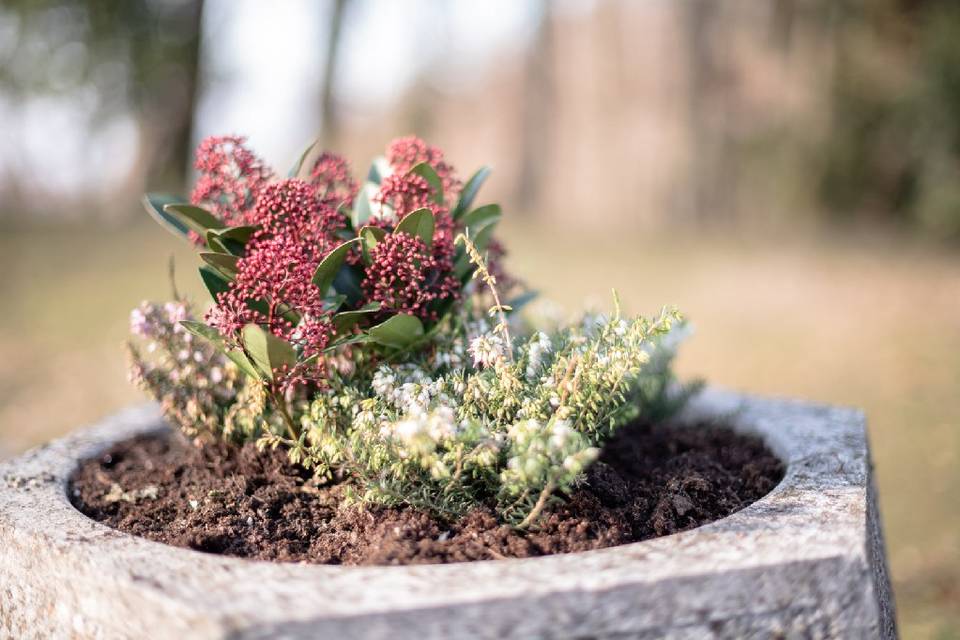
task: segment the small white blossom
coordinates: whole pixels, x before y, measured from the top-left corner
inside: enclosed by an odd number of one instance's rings
[[[485,368],[494,364],[504,357],[504,344],[502,339],[497,335],[490,333],[486,333],[476,337],[470,342],[470,353],[473,357],[474,367]]]

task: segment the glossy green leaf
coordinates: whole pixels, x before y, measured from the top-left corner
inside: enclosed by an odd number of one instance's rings
[[[353,344],[366,343],[373,342],[368,334],[350,334],[329,344],[323,351],[325,353],[331,352],[342,346]]]
[[[168,204],[163,207],[165,213],[174,216],[189,228],[202,236],[205,235],[208,229],[220,229],[226,226],[210,212],[200,207],[184,203],[176,203],[174,204]]]
[[[323,299],[323,306],[325,311],[334,312],[342,306],[347,299],[347,296],[343,294],[338,294],[336,295],[328,296]]]
[[[435,229],[435,220],[432,212],[426,208],[421,208],[405,216],[394,228],[393,233],[398,233],[403,232],[409,235],[420,237],[428,247],[432,246],[433,237]]]
[[[215,302],[218,294],[228,291],[230,280],[224,275],[217,270],[208,265],[203,265],[199,268],[201,279]]]
[[[442,181],[432,166],[425,162],[421,162],[410,169],[409,173],[418,175],[424,178],[430,185],[433,191],[433,200],[440,205],[444,202],[444,197]]]
[[[342,334],[353,328],[356,324],[380,310],[381,305],[378,301],[364,306],[361,309],[339,313],[333,316],[334,327],[337,334]]]
[[[293,367],[296,363],[296,352],[292,345],[255,324],[247,324],[242,331],[242,338],[245,349],[254,363],[269,379],[273,379],[273,372],[283,367]]]
[[[379,186],[372,182],[366,182],[360,189],[355,198],[354,203],[354,207],[351,214],[351,221],[354,229],[358,229],[365,225],[368,220],[373,216],[373,199],[379,191]]]
[[[316,140],[309,145],[301,154],[295,163],[288,172],[288,178],[302,178],[302,173],[306,160],[311,153],[319,144],[319,140]]]
[[[487,250],[494,231],[497,225],[497,220],[493,220],[479,230],[473,237],[473,242],[477,249],[482,254]]]
[[[424,334],[424,329],[420,320],[414,316],[405,314],[397,314],[368,330],[368,334],[373,341],[384,346],[401,349],[408,347],[420,340]]]
[[[231,253],[226,246],[219,238],[216,234],[215,230],[208,230],[205,236],[206,246],[212,251],[227,254]]]
[[[201,252],[199,255],[201,259],[209,265],[217,269],[226,276],[234,276],[237,272],[237,264],[239,257],[223,253]]]
[[[142,201],[145,209],[151,217],[155,219],[159,224],[178,237],[185,238],[190,229],[188,226],[177,217],[165,211],[164,208],[167,205],[183,202],[184,198],[170,194],[154,193],[146,193]]]
[[[207,246],[211,251],[241,257],[245,255],[245,243],[233,239],[225,234],[218,233],[217,230],[208,230],[205,237]]]
[[[227,357],[237,365],[245,374],[258,379],[262,377],[243,352],[238,349],[228,349],[224,340],[217,330],[201,322],[193,321],[181,321],[181,325],[189,332],[209,342],[221,353]]]
[[[367,180],[377,185],[380,185],[384,179],[392,173],[392,168],[384,156],[379,156],[374,159],[371,165],[368,173]]]
[[[489,204],[475,209],[462,217],[461,224],[464,228],[469,230],[471,236],[475,236],[482,229],[488,225],[499,220],[502,216],[502,212],[500,206],[496,204]]]
[[[227,239],[234,240],[241,243],[245,243],[249,241],[250,237],[260,228],[256,226],[236,226],[234,227],[229,227],[217,230],[214,232],[222,239]]]
[[[461,190],[458,202],[451,213],[454,219],[457,220],[468,212],[480,188],[492,171],[489,167],[484,166],[474,173]]]
[[[477,267],[471,261],[463,247],[458,245],[454,261],[454,273],[462,282],[466,282]],[[499,220],[495,219],[490,221],[478,232],[471,235],[471,239],[478,251],[482,254],[486,251],[498,221]]]
[[[356,267],[344,265],[337,274],[333,284],[334,290],[342,294],[346,295],[348,304],[352,306],[356,305],[363,295],[360,285],[363,277],[363,271]]]
[[[215,344],[223,344],[223,338],[216,329],[202,322],[196,321],[189,321],[185,320],[180,322],[184,329],[193,334]]]
[[[368,265],[372,263],[371,253],[376,246],[387,234],[386,230],[379,227],[365,226],[360,230],[359,235],[362,242],[362,252],[364,261]]]
[[[334,282],[338,273],[343,265],[349,251],[360,243],[360,238],[354,238],[341,244],[327,255],[318,266],[313,275],[312,281],[320,290],[321,296],[325,296],[330,287]]]
[[[523,293],[508,301],[506,305],[512,309],[512,313],[518,312],[534,300],[540,296],[538,291],[531,290]]]
[[[257,379],[261,379],[263,376],[253,364],[243,351],[239,349],[224,349],[224,354],[240,368],[244,373],[253,378]]]

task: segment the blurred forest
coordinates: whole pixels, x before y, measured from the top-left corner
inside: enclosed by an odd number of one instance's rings
[[[948,0],[483,0],[0,0],[0,372],[0,457],[13,454],[143,398],[125,382],[124,343],[128,311],[142,299],[168,297],[167,258],[175,256],[179,290],[199,298],[194,254],[149,222],[137,202],[144,190],[186,192],[192,179],[192,148],[206,135],[238,133],[281,174],[315,136],[353,161],[357,172],[395,136],[415,133],[442,147],[464,175],[484,163],[496,169],[481,197],[504,204],[508,267],[570,311],[617,288],[632,311],[654,312],[661,304],[676,304],[691,317],[697,332],[680,353],[679,373],[747,391],[864,407],[868,417],[903,638],[960,639],[960,105],[960,3]]]
[[[409,38],[438,40],[409,64],[417,70],[389,101],[355,106],[337,90],[346,72],[341,55],[376,4],[362,0],[336,0],[312,5],[303,18],[317,21],[317,39],[299,47],[313,71],[303,80],[312,99],[299,106],[309,128],[350,157],[365,158],[396,132],[414,132],[443,144],[466,167],[486,160],[498,168],[497,195],[514,211],[553,220],[593,219],[642,228],[724,226],[761,229],[828,223],[878,225],[947,241],[960,240],[960,6],[928,0],[774,0],[762,3],[618,1],[524,3],[524,27],[514,39],[482,54],[464,78],[448,48],[458,36],[453,25],[457,3],[418,2],[428,16],[409,26]],[[4,0],[0,14],[0,113],[5,114],[4,153],[0,154],[0,194],[4,218],[70,215],[78,201],[110,218],[134,214],[133,199],[147,185],[181,189],[189,176],[190,149],[202,134],[219,133],[215,116],[198,125],[195,118],[207,89],[230,83],[214,66],[219,30],[202,0]],[[98,158],[71,187],[49,178],[50,158],[67,148],[78,163],[112,131],[123,152]],[[72,106],[70,139],[38,136],[36,119],[66,100]],[[298,142],[287,142],[293,158]]]

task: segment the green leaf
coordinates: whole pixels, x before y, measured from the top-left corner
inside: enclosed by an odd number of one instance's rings
[[[384,156],[378,156],[373,160],[368,173],[367,180],[377,185],[380,185],[384,179],[392,173],[392,168]]]
[[[452,213],[453,220],[458,220],[468,211],[480,188],[492,171],[489,167],[484,166],[474,173],[461,190],[459,199]]]
[[[443,186],[440,178],[432,166],[425,162],[421,162],[410,169],[409,173],[418,175],[424,178],[430,185],[433,191],[433,199],[437,204],[442,204],[444,200]]]
[[[174,204],[168,204],[163,207],[165,213],[174,216],[186,226],[200,235],[204,236],[208,229],[220,229],[226,227],[223,223],[211,213],[205,209],[192,205],[184,203],[178,203]]]
[[[323,299],[324,306],[324,310],[330,312],[334,312],[342,306],[347,299],[347,296],[342,294],[336,294],[338,295],[328,296]]]
[[[199,268],[201,279],[215,302],[218,294],[229,290],[229,284],[231,280],[215,269],[207,265],[203,265]]]
[[[296,363],[296,353],[294,347],[284,340],[266,331],[257,324],[247,324],[242,331],[242,338],[245,349],[254,363],[267,375],[268,379],[273,380],[273,372],[284,366],[293,367]]]
[[[454,273],[462,282],[466,282],[477,267],[472,262],[463,247],[458,246],[455,256],[454,267]],[[476,233],[472,235],[472,241],[477,249],[482,254],[487,250],[493,232],[499,220],[495,219],[489,222]]]
[[[354,207],[351,216],[352,225],[354,229],[358,229],[366,224],[373,214],[373,207],[372,200],[379,191],[379,186],[372,182],[365,182],[357,194],[354,203]]]
[[[378,227],[366,226],[359,231],[359,236],[362,241],[362,252],[364,261],[368,265],[372,263],[371,253],[378,243],[386,237],[387,233],[384,229]]]
[[[355,238],[343,243],[330,252],[321,262],[318,266],[313,276],[312,281],[320,290],[320,295],[325,297],[330,287],[334,282],[338,272],[343,265],[349,251],[360,242],[360,238]]]
[[[405,216],[397,225],[392,232],[397,233],[403,232],[409,235],[421,238],[428,247],[432,246],[433,237],[435,229],[435,222],[433,214],[428,208],[421,208]]]
[[[320,141],[316,140],[309,145],[301,154],[298,159],[288,172],[288,178],[300,178],[304,163],[312,151],[318,146]]]
[[[512,308],[511,314],[518,312],[534,300],[539,297],[539,291],[531,290],[523,293],[508,301],[506,305]]]
[[[142,201],[145,209],[159,224],[175,235],[185,239],[190,229],[190,228],[177,217],[165,211],[164,209],[166,205],[183,202],[182,197],[169,194],[153,193],[146,193]]]
[[[234,227],[229,227],[213,231],[220,238],[233,240],[240,243],[244,243],[248,242],[250,238],[261,227],[255,226],[238,226]]]
[[[489,204],[475,209],[462,217],[461,224],[464,228],[469,229],[471,236],[476,236],[481,229],[494,222],[498,221],[502,216],[502,212],[499,204]]]
[[[229,254],[230,252],[217,236],[215,230],[208,230],[205,237],[206,245],[211,251],[220,253]]]
[[[228,349],[223,338],[216,329],[201,322],[193,321],[181,321],[181,325],[192,334],[197,336],[210,342],[219,352],[223,354],[236,364],[245,374],[258,379],[262,377],[243,352],[238,349]]]
[[[376,302],[368,304],[357,310],[343,312],[333,316],[334,327],[337,334],[342,334],[348,331],[365,318],[379,311],[381,307],[380,302]]]
[[[323,351],[323,353],[328,353],[333,351],[342,346],[346,345],[373,342],[368,334],[351,334],[329,344]]]
[[[237,263],[239,259],[237,256],[221,253],[201,252],[199,255],[201,259],[209,265],[217,269],[226,276],[234,276],[237,272]]]
[[[262,375],[253,364],[242,350],[236,349],[224,349],[224,354],[240,368],[244,373],[253,378],[258,379],[262,379]]]
[[[180,322],[181,326],[186,330],[192,334],[202,338],[214,344],[223,344],[223,338],[216,329],[202,322],[185,320]]]
[[[401,349],[408,347],[421,339],[424,334],[424,329],[420,320],[414,316],[405,314],[397,314],[368,330],[368,334],[373,341],[384,346]]]
[[[237,241],[223,234],[219,234],[216,230],[210,230],[206,231],[206,243],[208,248],[215,252],[225,254],[241,257],[245,254],[245,244]]]
[[[352,267],[348,265],[344,265],[337,274],[333,284],[334,289],[340,293],[346,295],[348,304],[355,305],[362,297],[361,281],[363,276],[363,272],[357,268]]]
[[[490,242],[494,230],[497,225],[497,220],[493,220],[476,232],[473,238],[473,242],[477,249],[482,254],[485,252]]]

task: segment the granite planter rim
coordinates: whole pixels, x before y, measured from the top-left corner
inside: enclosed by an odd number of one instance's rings
[[[0,629],[23,637],[57,630],[81,635],[227,637],[313,637],[327,633],[332,637],[565,637],[657,633],[682,628],[697,638],[697,629],[730,629],[730,638],[755,627],[820,624],[833,631],[893,638],[895,631],[863,414],[857,410],[779,399],[762,399],[709,387],[686,410],[686,420],[723,417],[739,432],[758,434],[786,465],[785,477],[766,497],[727,517],[692,530],[617,547],[544,557],[419,566],[351,567],[268,562],[218,556],[169,546],[123,533],[89,519],[74,508],[67,496],[67,482],[80,459],[94,456],[116,441],[163,427],[155,405],[132,407],[105,421],[0,464],[0,574],[21,575],[21,585],[0,593]],[[36,626],[39,611],[48,611],[45,631]]]

